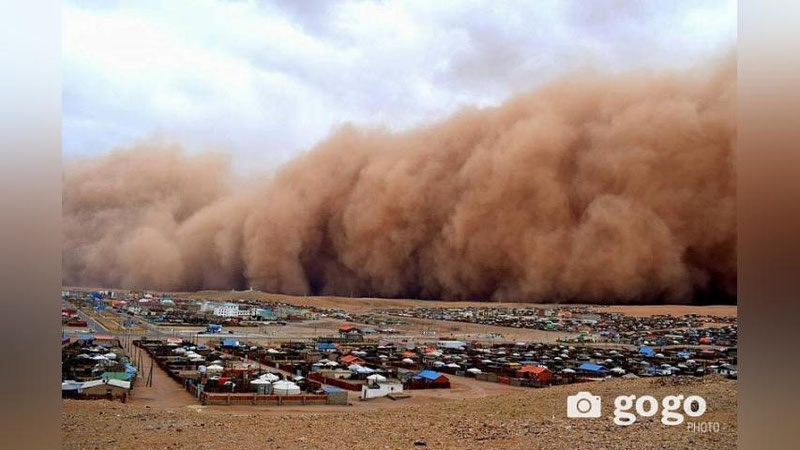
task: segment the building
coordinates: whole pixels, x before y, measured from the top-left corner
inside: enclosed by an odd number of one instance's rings
[[[455,350],[462,350],[468,345],[464,342],[460,341],[455,341],[441,340],[436,343],[438,348],[448,349]]]
[[[346,367],[348,367],[351,365],[355,364],[360,365],[364,365],[365,361],[362,359],[354,355],[345,355],[345,356],[340,357],[339,362]]]
[[[256,311],[254,315],[256,317],[260,320],[276,320],[277,317],[273,310],[269,308],[256,308]]]
[[[253,306],[241,305],[235,303],[228,302],[217,306],[213,310],[213,315],[220,317],[239,318],[255,316],[257,313],[257,308]]]
[[[347,325],[339,327],[339,332],[339,337],[343,339],[351,340],[355,341],[359,341],[363,339],[361,330],[359,328],[352,326]]]
[[[590,376],[604,376],[608,375],[609,371],[607,368],[599,365],[589,363],[585,363],[578,367],[578,370],[583,373]]]
[[[543,366],[526,365],[516,372],[518,377],[530,379],[534,381],[538,384],[549,384],[552,380],[553,375],[551,371],[547,368]]]
[[[411,378],[409,385],[409,389],[419,389],[442,388],[450,388],[450,381],[444,374],[430,370],[423,370]]]
[[[403,392],[403,385],[399,381],[391,380],[384,380],[386,379],[372,383],[362,385],[361,395],[360,397],[365,400],[373,398],[384,397],[390,394],[398,394]]]
[[[131,389],[131,382],[112,378],[108,379],[100,379],[83,382],[77,390],[78,396],[106,396],[115,399],[119,399],[125,402]],[[62,396],[65,391],[63,382],[62,384]]]

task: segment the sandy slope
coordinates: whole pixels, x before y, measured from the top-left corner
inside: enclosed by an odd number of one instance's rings
[[[63,447],[67,449],[104,448],[131,449],[140,448],[247,449],[351,448],[355,449],[414,448],[414,441],[424,441],[428,448],[537,448],[558,449],[569,448],[590,449],[617,448],[630,449],[735,448],[737,435],[736,412],[737,382],[717,378],[690,379],[660,379],[620,380],[537,389],[528,389],[488,397],[430,403],[377,410],[361,410],[354,408],[349,412],[272,415],[242,409],[230,410],[195,407],[151,408],[134,404],[109,403],[105,401],[64,401],[62,416]],[[688,431],[685,426],[668,427],[661,424],[657,415],[625,428],[612,424],[613,398],[619,394],[653,395],[657,398],[678,393],[703,395],[709,404],[708,412],[698,420],[720,422],[720,431],[716,433],[697,433]],[[581,390],[588,390],[603,397],[603,417],[593,420],[568,419],[565,415],[566,397]]]

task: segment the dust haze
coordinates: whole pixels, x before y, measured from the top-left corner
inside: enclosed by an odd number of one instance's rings
[[[728,58],[683,73],[572,74],[531,93],[517,95],[496,108],[462,110],[446,120],[404,132],[346,126],[274,172],[244,180],[231,170],[228,156],[217,154],[189,155],[174,147],[144,142],[92,159],[67,161],[63,177],[63,280],[65,284],[172,290],[255,288],[274,293],[501,301],[613,303],[730,303],[736,300],[736,75],[734,58]]]

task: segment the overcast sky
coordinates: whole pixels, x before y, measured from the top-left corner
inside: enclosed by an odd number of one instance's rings
[[[736,0],[702,1],[475,1],[317,1],[283,0],[256,2],[228,0],[111,1],[66,1],[63,12],[63,146],[66,157],[98,154],[152,135],[179,142],[191,151],[224,150],[232,152],[239,169],[274,167],[323,138],[344,122],[401,129],[442,117],[465,105],[496,105],[513,93],[530,90],[562,72],[587,67],[615,71],[637,68],[680,68],[733,49],[736,41]]]

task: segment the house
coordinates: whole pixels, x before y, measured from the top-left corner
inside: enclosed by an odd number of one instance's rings
[[[362,332],[359,328],[352,326],[346,325],[340,327],[338,331],[339,331],[339,337],[344,339],[353,340],[361,340],[362,336]]]
[[[354,364],[361,365],[365,364],[365,361],[358,357],[354,355],[346,355],[339,358],[339,362],[346,367],[347,367]]]
[[[547,384],[551,382],[553,376],[551,371],[546,367],[542,366],[528,365],[524,365],[521,369],[517,371],[517,377],[526,378],[533,380],[537,383],[542,384]]]
[[[605,376],[609,372],[607,368],[599,365],[589,363],[585,363],[578,367],[578,370],[588,375],[593,376]]]
[[[444,374],[430,370],[423,370],[411,378],[409,385],[409,389],[447,388],[450,388],[450,381]]]
[[[82,384],[78,392],[80,394],[96,396],[109,396],[112,398],[121,399],[123,402],[127,400],[131,386],[131,382],[112,378],[110,379],[105,379],[93,380],[82,383]]]
[[[132,381],[133,377],[135,376],[135,372],[123,371],[121,372],[103,372],[101,375],[101,379],[105,380],[116,379],[114,380]]]

